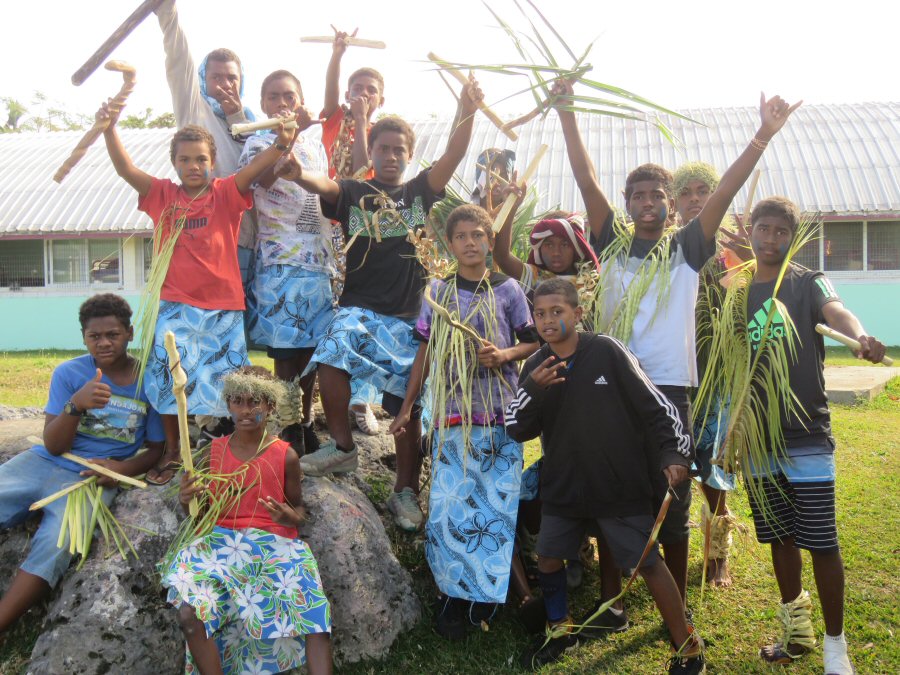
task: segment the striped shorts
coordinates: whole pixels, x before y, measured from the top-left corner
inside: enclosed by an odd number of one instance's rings
[[[815,552],[830,552],[838,550],[838,544],[835,511],[835,470],[834,455],[830,452],[826,454],[814,454],[789,457],[779,465],[770,467],[774,470],[766,475],[751,477],[761,489],[766,503],[763,509],[756,496],[757,490],[747,486],[757,539],[761,543],[776,543],[793,537],[795,547]]]

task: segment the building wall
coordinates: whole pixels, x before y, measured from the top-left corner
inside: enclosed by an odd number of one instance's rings
[[[48,349],[82,349],[80,329],[77,319],[78,306],[93,292],[85,291],[66,295],[4,294],[0,297],[0,351]],[[900,297],[900,284],[895,280],[886,280],[880,283],[833,279],[835,288],[845,303],[861,320],[867,331],[889,345],[900,348],[900,316],[894,310]],[[136,311],[140,298],[135,292],[121,292]]]

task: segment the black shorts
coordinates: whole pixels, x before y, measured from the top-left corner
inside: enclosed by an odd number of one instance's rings
[[[839,550],[835,511],[835,481],[807,482],[793,482],[779,471],[773,478],[759,478],[755,479],[762,488],[767,508],[763,510],[755,497],[750,485],[746,485],[753,516],[757,539],[761,543],[777,543],[793,537],[795,547],[815,552],[831,552]]]
[[[270,347],[266,346],[266,353],[268,357],[277,360],[286,360],[293,359],[303,354],[311,355],[314,350],[314,347],[304,348],[280,348]]]
[[[577,560],[585,534],[592,534],[605,540],[616,564],[621,569],[630,569],[636,566],[650,537],[654,520],[650,515],[596,518],[573,518],[543,513],[541,523],[541,528],[538,536],[537,551],[540,556],[568,560]],[[652,567],[660,558],[655,544],[644,562],[643,567]]]
[[[680,542],[689,539],[689,524],[691,500],[691,480],[685,480],[675,488],[675,496],[670,505],[665,519],[660,530],[658,540],[663,545]],[[676,408],[684,430],[691,438],[692,452],[694,441],[690,424],[689,399],[688,392],[685,387],[661,385],[657,387],[673,404]],[[652,482],[654,490],[654,507],[657,512],[660,507],[668,489],[668,484],[663,472],[651,468]],[[650,456],[655,455],[655,447]],[[648,439],[649,444],[654,442]]]
[[[388,392],[382,392],[382,407],[387,413],[393,417],[397,416],[401,410],[404,399],[398,396]],[[416,420],[421,419],[422,409],[419,403],[415,403],[412,409],[410,419]]]

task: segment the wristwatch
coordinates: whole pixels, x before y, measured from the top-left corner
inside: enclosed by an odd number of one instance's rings
[[[69,400],[64,404],[63,409],[64,413],[73,416],[79,417],[83,415],[84,411],[80,410],[75,406],[71,400]]]

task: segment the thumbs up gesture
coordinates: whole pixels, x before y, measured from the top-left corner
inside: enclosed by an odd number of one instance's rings
[[[102,382],[102,371],[97,367],[95,376],[84,384],[71,398],[73,405],[80,410],[96,409],[105,407],[111,396],[111,391],[110,386]]]

